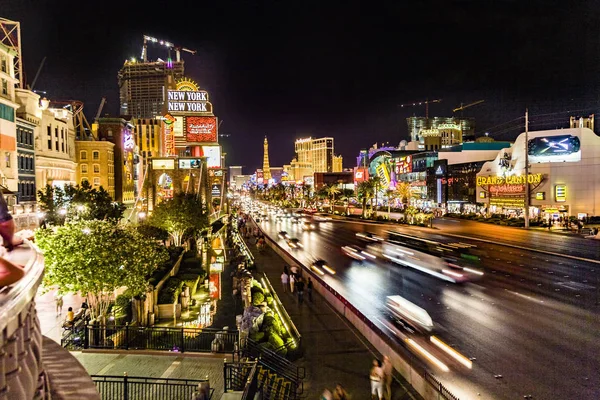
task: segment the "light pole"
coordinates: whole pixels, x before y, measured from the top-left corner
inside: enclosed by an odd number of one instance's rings
[[[526,109],[525,114],[525,146],[524,144],[525,152],[525,202],[524,225],[525,229],[529,229],[529,216],[530,193],[529,178],[528,180],[529,172],[528,145],[528,109]]]

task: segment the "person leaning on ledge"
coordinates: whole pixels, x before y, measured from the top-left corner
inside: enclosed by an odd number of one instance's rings
[[[18,266],[7,260],[2,256],[6,251],[10,252],[17,246],[23,243],[23,240],[14,237],[15,225],[12,216],[8,211],[8,207],[1,190],[0,191],[0,235],[3,240],[2,244],[7,250],[0,255],[0,287],[11,285],[19,280],[24,276],[25,272],[23,268]]]

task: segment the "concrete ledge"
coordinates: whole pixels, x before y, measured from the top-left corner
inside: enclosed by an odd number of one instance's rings
[[[73,355],[58,344],[52,340],[44,336],[43,339],[43,353],[42,360],[49,382],[51,397],[52,400],[77,400],[81,399],[94,400],[100,400],[100,396],[93,381],[85,369]]]

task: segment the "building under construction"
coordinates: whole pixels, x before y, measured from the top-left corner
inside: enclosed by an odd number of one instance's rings
[[[464,141],[469,141],[474,140],[475,126],[475,118],[443,117],[407,117],[408,132],[411,141],[420,142],[420,147],[426,150],[436,150],[443,147],[447,147],[461,143]]]
[[[184,76],[184,61],[164,61],[160,60],[153,62],[126,61],[118,74],[118,82],[120,90],[120,114],[133,116],[135,118],[150,119],[162,114],[166,95],[166,91],[169,83]]]

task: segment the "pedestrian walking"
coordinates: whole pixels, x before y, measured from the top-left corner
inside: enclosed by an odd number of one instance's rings
[[[283,291],[284,293],[287,292],[288,287],[290,278],[286,272],[285,269],[281,276],[281,282],[283,287]]]
[[[390,359],[387,355],[383,357],[383,365],[382,370],[383,368],[384,381],[383,379],[384,387],[384,398],[387,400],[391,400],[391,387],[393,376],[393,367]]]
[[[284,265],[284,272],[289,275],[289,270],[287,265]]]
[[[289,277],[290,288],[290,292],[294,294],[295,284],[296,279],[294,274],[291,274]]]
[[[302,277],[298,277],[296,282],[295,285],[298,297],[298,300],[299,304],[302,304],[303,302],[304,288],[305,285],[303,280]]]
[[[291,266],[291,272],[293,275],[298,276],[298,267],[296,265],[292,265],[294,266]]]
[[[56,314],[59,315],[62,313],[63,303],[63,297],[61,293],[57,292],[55,295],[56,309]]]
[[[372,400],[374,399],[379,400],[383,400],[383,374],[382,365],[379,360],[373,360],[373,365],[370,372],[371,392],[371,396]]]
[[[333,394],[333,400],[349,400],[350,398],[348,394],[345,390],[342,385],[338,383]]]
[[[312,302],[313,283],[311,278],[309,276],[306,286],[308,297],[309,301]]]

